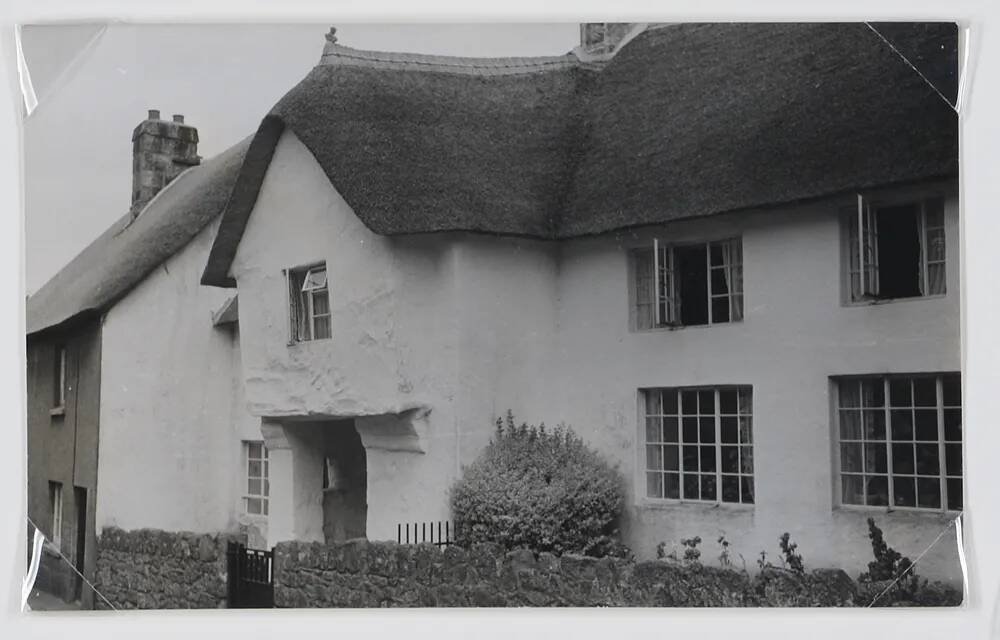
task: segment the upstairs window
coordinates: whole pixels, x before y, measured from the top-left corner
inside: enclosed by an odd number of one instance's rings
[[[331,322],[328,284],[326,266],[323,264],[305,268],[288,270],[291,342],[300,342],[331,338]]]
[[[243,497],[244,513],[251,515],[268,515],[269,509],[269,469],[268,450],[262,441],[244,441],[244,453],[246,476],[246,492]]]
[[[838,379],[838,449],[841,504],[902,509],[915,509],[960,511],[963,507],[962,434],[961,385],[959,373],[942,375],[926,374],[898,376],[877,376]]]
[[[651,249],[639,250],[633,253],[635,328],[641,330],[655,328],[718,324],[743,320],[743,275],[741,238],[713,242],[678,245],[666,245],[655,239]]]
[[[945,237],[943,215],[943,199],[936,198],[899,204],[885,205],[871,202],[859,194],[856,208],[848,214],[849,278],[850,300],[856,302],[940,295],[945,294]]]
[[[55,359],[53,373],[53,409],[60,410],[64,408],[66,397],[67,352],[65,346],[57,346],[55,353]]]
[[[63,505],[62,492],[62,484],[58,482],[49,481],[49,500],[52,526],[51,533],[51,540],[53,544],[57,549],[61,548],[62,518]]]

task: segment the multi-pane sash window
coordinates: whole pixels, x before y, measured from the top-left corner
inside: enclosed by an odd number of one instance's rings
[[[732,387],[647,389],[642,392],[645,406],[645,466],[646,494],[648,498],[719,503],[754,503],[753,449],[752,442],[752,389],[748,386]]]
[[[945,294],[945,241],[943,199],[937,198],[894,205],[877,205],[858,194],[856,209],[848,214],[849,267],[848,271],[851,301],[916,297],[934,295]]]
[[[962,460],[962,418],[960,374],[885,376],[838,379],[838,416],[839,470],[842,504],[853,505],[941,510],[961,510],[963,505]]]
[[[288,271],[290,318],[292,333],[292,341],[297,342],[331,338],[331,321],[327,273],[325,264],[302,269]]]
[[[743,277],[741,240],[737,238],[720,241],[685,245],[666,245],[655,239],[653,249],[639,250],[633,253],[636,329],[671,326],[686,326],[725,323],[743,320]]]
[[[244,452],[246,476],[246,492],[243,498],[245,513],[253,515],[268,515],[269,489],[269,469],[268,450],[262,441],[245,441],[244,446]]]

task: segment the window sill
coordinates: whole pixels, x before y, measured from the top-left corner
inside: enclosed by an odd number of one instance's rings
[[[668,510],[700,510],[704,511],[719,510],[737,512],[752,512],[756,505],[741,503],[690,501],[663,499],[659,500],[655,499],[641,499],[637,506],[641,509],[670,511]]]
[[[49,413],[51,417],[60,417],[65,415],[65,408],[66,407],[62,406],[51,408]]]
[[[887,298],[883,299],[879,298],[874,299],[853,301],[849,300],[842,303],[842,306],[849,307],[867,307],[884,305],[888,304],[914,302],[937,299],[941,299],[947,297],[947,293],[931,295],[896,298]]]
[[[331,341],[332,337],[330,338],[323,338],[307,340],[287,340],[286,346],[290,348],[300,346],[312,344],[317,343],[322,343]]]
[[[872,515],[877,514],[889,517],[919,520],[934,520],[948,523],[962,515],[963,511],[932,509],[909,507],[892,508],[880,506],[846,505],[834,505],[833,513],[854,514],[861,515],[865,514]]]
[[[723,327],[743,324],[743,320],[728,322],[721,322],[708,324],[688,325],[667,325],[649,328],[632,328],[629,332],[642,334],[651,333],[670,332],[688,329],[703,329]]]

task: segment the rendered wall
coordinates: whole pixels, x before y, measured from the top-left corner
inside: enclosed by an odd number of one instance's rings
[[[394,539],[398,522],[448,519],[447,492],[463,464],[471,462],[491,435],[493,419],[511,409],[518,419],[568,424],[622,468],[634,488],[643,451],[639,437],[638,388],[751,383],[754,391],[756,506],[743,507],[651,503],[631,495],[626,538],[642,558],[652,556],[656,543],[700,534],[709,548],[724,533],[751,569],[761,549],[774,559],[779,534],[789,530],[811,566],[842,566],[853,574],[862,571],[870,553],[864,519],[875,514],[891,545],[914,558],[951,522],[944,514],[853,510],[834,507],[831,375],[960,370],[958,216],[954,184],[924,191],[946,194],[948,294],[944,297],[862,306],[842,305],[840,208],[852,198],[675,223],[659,231],[672,241],[719,239],[740,233],[743,239],[746,320],[729,325],[642,332],[629,331],[627,248],[651,244],[652,232],[635,232],[557,244],[456,234],[395,238],[377,236],[363,226],[293,134],[283,134],[230,272],[239,284],[243,367],[249,411],[277,422],[357,416],[368,456],[368,534],[371,539]],[[284,269],[319,262],[327,263],[333,323],[333,339],[289,345]],[[947,534],[921,561],[925,574],[954,581],[960,578],[953,533]],[[427,413],[406,426],[421,445],[415,451],[376,420],[412,409]]]
[[[97,528],[114,527],[125,529],[155,528],[170,531],[218,532],[237,530],[243,486],[241,438],[260,439],[258,425],[241,408],[238,343],[232,327],[213,327],[212,315],[234,292],[198,284],[215,229],[214,223],[200,233],[189,245],[158,268],[106,314],[103,330],[103,366],[99,482],[102,489],[97,511]]]

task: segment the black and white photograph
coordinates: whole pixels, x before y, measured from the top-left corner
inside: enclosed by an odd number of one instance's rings
[[[129,24],[23,25],[21,89],[34,100],[23,122],[24,235],[27,485],[27,609],[48,610],[511,607],[962,607],[968,596],[962,525],[966,506],[959,114],[964,39],[955,21],[855,22]]]

